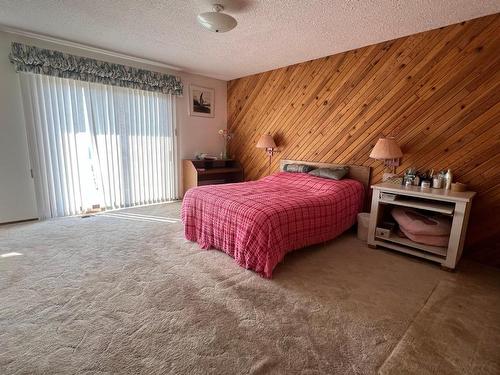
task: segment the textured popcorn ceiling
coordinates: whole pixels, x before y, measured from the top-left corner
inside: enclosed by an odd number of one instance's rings
[[[203,0],[39,0],[35,1],[19,0],[0,0],[0,24],[153,60],[178,67],[186,71],[227,80],[265,71],[337,53],[498,12],[500,8],[500,0],[416,0],[412,1],[382,0],[313,0],[309,1],[287,0],[216,0],[226,6],[227,12],[235,17],[239,24],[233,31],[223,34],[211,33],[196,23],[196,14],[210,10],[212,1]]]

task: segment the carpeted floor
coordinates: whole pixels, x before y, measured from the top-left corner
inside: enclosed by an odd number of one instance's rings
[[[430,373],[494,374],[499,372],[500,308],[500,271],[463,261],[458,273],[448,273],[430,263],[387,251],[369,249],[350,232],[331,242],[292,253],[277,267],[273,280],[266,280],[252,272],[237,267],[231,258],[218,251],[204,251],[184,240],[179,215],[180,203],[173,203],[118,211],[85,219],[70,218],[0,227],[0,374],[7,374],[275,374],[375,374],[425,374]]]
[[[446,281],[441,281],[432,294],[429,300],[415,319],[406,333],[382,367],[380,373],[397,375],[402,373],[409,374],[500,374],[500,288],[486,285],[465,284]]]

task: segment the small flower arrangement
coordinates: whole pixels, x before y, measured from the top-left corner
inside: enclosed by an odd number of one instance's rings
[[[222,154],[221,152],[221,158],[223,159],[227,159],[227,145],[229,141],[233,138],[233,134],[229,133],[227,129],[219,129],[218,133],[224,140],[224,150]]]
[[[230,133],[226,130],[228,129],[220,129],[218,132],[219,135],[223,137],[226,143],[230,141],[233,137],[233,134]]]

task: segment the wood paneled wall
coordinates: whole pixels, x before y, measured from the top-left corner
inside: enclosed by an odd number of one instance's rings
[[[380,136],[394,136],[405,152],[398,173],[411,166],[437,170],[451,168],[458,180],[467,184],[479,194],[474,202],[467,244],[483,249],[477,255],[490,263],[500,264],[499,244],[500,196],[500,16],[497,14],[311,61],[231,81],[228,86],[228,127],[235,136],[228,149],[244,165],[246,180],[258,179],[268,173],[266,153],[254,146],[261,134],[269,132],[274,136],[281,152],[273,159],[272,170],[277,170],[280,158],[365,165],[372,167],[372,183],[378,183],[384,170],[381,162],[369,158],[370,151]],[[491,245],[489,253],[484,245]]]

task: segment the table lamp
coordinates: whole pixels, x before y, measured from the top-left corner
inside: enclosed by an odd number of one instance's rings
[[[371,158],[384,161],[384,165],[391,168],[391,173],[383,173],[383,180],[384,181],[391,177],[395,176],[396,166],[399,166],[400,159],[403,155],[403,154],[399,146],[393,138],[389,137],[385,138],[380,138],[372,150],[369,156]]]

